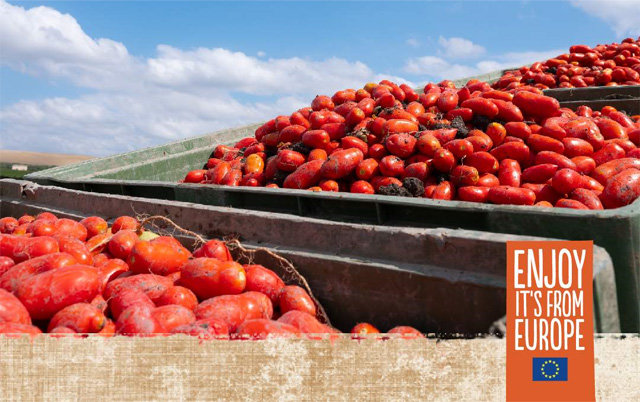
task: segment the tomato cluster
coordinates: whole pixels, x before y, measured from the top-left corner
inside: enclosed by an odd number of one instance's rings
[[[604,44],[598,45],[592,48],[586,45],[575,45],[570,48],[569,52],[543,62],[537,62],[513,71],[507,72],[492,86],[497,89],[514,89],[523,85],[533,85],[541,89],[558,88],[572,88],[597,86],[640,85],[640,39],[625,38],[621,43]]]
[[[135,218],[126,216],[118,217],[110,227],[104,219],[94,216],[79,222],[44,212],[37,216],[7,217],[0,219],[0,334],[28,333],[81,334],[94,333],[108,337],[116,335],[188,334],[202,338],[239,338],[262,339],[268,336],[299,336],[303,334],[336,334],[337,330],[317,320],[317,306],[307,292],[299,286],[288,285],[273,271],[261,265],[242,265],[234,261],[225,243],[211,239],[192,253],[174,238],[143,231]],[[397,327],[388,332],[402,334],[404,338],[423,337],[420,332],[410,327]],[[353,332],[359,334],[380,332],[369,324],[356,325]]]
[[[561,107],[556,99],[544,95],[539,87],[520,85],[508,90],[495,89],[485,82],[472,80],[459,89],[450,81],[427,84],[419,95],[410,87],[383,80],[378,84],[370,83],[357,90],[349,89],[337,92],[331,97],[319,95],[307,106],[288,116],[278,116],[259,127],[253,137],[243,139],[233,146],[218,145],[205,169],[188,172],[183,182],[298,189],[422,197],[434,199],[584,209],[616,208],[633,202],[640,194],[640,116],[630,116],[609,106],[597,112],[583,105],[576,111]]]

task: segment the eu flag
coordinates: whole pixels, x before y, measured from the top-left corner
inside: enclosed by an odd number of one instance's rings
[[[547,357],[549,358],[533,358],[532,367],[533,365],[533,381],[568,381],[568,358]]]

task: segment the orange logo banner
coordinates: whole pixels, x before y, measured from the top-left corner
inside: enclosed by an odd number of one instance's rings
[[[593,241],[525,241],[507,243],[507,401],[595,401],[594,363],[593,287]]]

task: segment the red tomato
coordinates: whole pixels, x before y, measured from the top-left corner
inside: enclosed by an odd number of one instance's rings
[[[120,216],[114,220],[111,230],[112,233],[114,234],[121,230],[137,230],[139,223],[137,219],[129,216]]]
[[[389,155],[382,158],[379,164],[379,169],[382,174],[386,176],[399,177],[403,175],[404,171],[404,161],[400,158],[394,155]]]
[[[509,159],[505,159],[500,162],[498,174],[499,181],[502,187],[503,186],[520,187],[521,177],[521,169],[520,165],[517,160]]]
[[[368,182],[364,180],[358,180],[354,182],[353,182],[350,187],[350,192],[352,193],[373,194],[375,193],[373,186]]]
[[[502,185],[500,186],[490,188],[488,195],[488,200],[493,203],[498,204],[530,205],[533,205],[536,199],[535,193],[531,190],[526,188],[520,188]]]
[[[396,134],[390,135],[387,139],[385,143],[387,150],[392,154],[397,156],[401,158],[407,158],[413,154],[416,146],[417,140],[413,135],[405,133]]]
[[[222,261],[212,258],[195,258],[182,265],[180,268],[181,275],[178,284],[191,290],[201,299],[205,299],[221,295],[238,294],[244,290],[246,285],[246,274],[244,268],[238,263],[231,261]]]
[[[456,160],[454,155],[449,151],[443,148],[436,151],[433,157],[432,163],[434,168],[439,171],[447,173],[451,171],[456,164]]]
[[[451,171],[450,175],[450,179],[453,184],[457,187],[462,186],[473,186],[477,184],[479,177],[478,170],[474,167],[466,165],[458,165]]]
[[[486,202],[488,198],[488,194],[490,187],[474,186],[466,186],[458,188],[457,192],[458,198],[463,201],[474,202]]]
[[[97,271],[93,267],[81,265],[71,265],[29,277],[18,284],[16,295],[29,312],[33,319],[49,319],[57,312],[66,307],[76,303],[89,302],[98,294],[100,283]]]

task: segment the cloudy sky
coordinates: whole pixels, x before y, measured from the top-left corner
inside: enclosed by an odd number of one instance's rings
[[[489,2],[280,2],[187,2],[7,2],[0,0],[0,148],[7,149],[84,154],[102,156],[159,144],[220,129],[260,121],[305,105],[316,95],[385,78],[415,84],[464,77],[541,60],[562,53],[572,44],[608,43],[640,34],[640,0]]]

